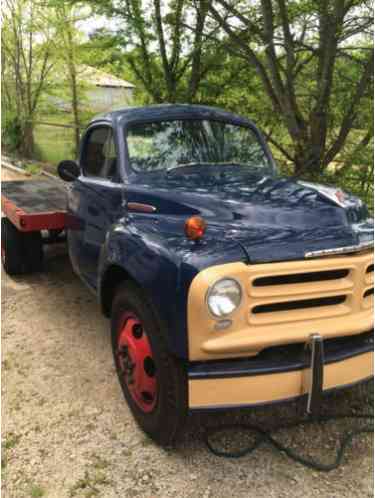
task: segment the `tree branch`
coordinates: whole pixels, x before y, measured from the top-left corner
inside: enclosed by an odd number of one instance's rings
[[[357,107],[369,86],[373,73],[373,66],[374,62],[372,54],[368,59],[364,70],[360,79],[357,84],[354,94],[349,104],[348,109],[342,121],[340,131],[336,139],[327,152],[323,162],[326,167],[335,157],[344,145],[354,122]]]

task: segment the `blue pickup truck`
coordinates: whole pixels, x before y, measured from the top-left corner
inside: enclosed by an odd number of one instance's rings
[[[110,318],[113,354],[119,380],[126,400],[139,426],[160,444],[170,444],[177,435],[189,410],[227,409],[268,404],[305,397],[307,411],[318,410],[323,393],[370,379],[373,373],[373,222],[364,203],[339,189],[282,177],[258,128],[249,120],[212,107],[188,105],[165,105],[119,110],[93,119],[82,138],[79,162],[63,161],[58,166],[59,176],[68,183],[66,211],[57,209],[53,217],[43,212],[38,214],[43,226],[26,208],[20,211],[12,200],[12,186],[5,187],[2,256],[7,273],[24,272],[42,268],[43,229],[53,238],[65,231],[73,269],[96,295],[104,314]],[[33,251],[24,252],[30,243]]]

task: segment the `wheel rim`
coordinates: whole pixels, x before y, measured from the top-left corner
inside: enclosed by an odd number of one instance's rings
[[[123,316],[120,322],[117,344],[117,357],[121,375],[126,385],[131,396],[137,405],[143,412],[147,413],[152,411],[156,404],[158,391],[156,375],[156,369],[151,347],[147,334],[144,329],[142,322],[135,314],[127,312]]]

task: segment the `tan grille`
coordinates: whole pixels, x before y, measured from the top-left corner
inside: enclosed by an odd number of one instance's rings
[[[365,309],[369,309],[373,308],[374,288],[373,284],[374,274],[374,265],[373,263],[368,265],[366,269],[365,282],[365,290],[363,294],[363,306]]]
[[[213,359],[254,355],[263,349],[272,346],[306,341],[312,333],[319,333],[326,338],[358,334],[373,328],[373,253],[368,251],[356,254],[325,257],[300,261],[250,265],[242,263],[232,263],[208,268],[199,273],[193,281],[189,292],[188,315],[189,355],[191,360]],[[244,293],[241,305],[230,317],[231,323],[224,329],[217,326],[217,320],[208,312],[205,299],[208,288],[219,279],[226,277],[233,277],[241,283]]]
[[[354,313],[370,306],[373,298],[373,272],[372,253],[348,257],[328,258],[305,262],[295,262],[295,270],[292,263],[279,264],[276,272],[272,265],[260,265],[251,277],[249,285],[250,307],[250,324],[261,325],[300,321],[323,317],[336,317]]]

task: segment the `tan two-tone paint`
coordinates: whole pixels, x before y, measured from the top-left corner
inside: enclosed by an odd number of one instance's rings
[[[189,408],[194,409],[203,409],[225,407],[231,408],[241,406],[249,406],[294,399],[306,393],[305,370],[298,370],[282,373],[239,377],[189,380]],[[373,353],[369,352],[338,362],[326,365],[324,369],[324,380],[323,389],[328,390],[348,386],[372,377],[373,373]]]

